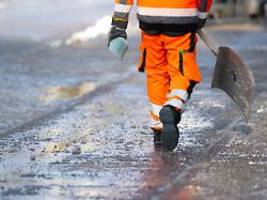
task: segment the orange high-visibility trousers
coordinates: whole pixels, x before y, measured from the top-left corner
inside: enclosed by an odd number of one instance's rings
[[[142,52],[139,67],[139,71],[146,71],[147,77],[147,91],[149,100],[151,104],[152,129],[161,129],[162,124],[160,123],[159,116],[159,112],[164,105],[170,105],[182,111],[190,97],[194,85],[201,81],[201,74],[197,63],[196,62],[196,52],[195,47],[197,39],[195,33],[190,33],[180,36],[171,37],[166,35],[149,35],[143,32],[142,34],[141,51]]]

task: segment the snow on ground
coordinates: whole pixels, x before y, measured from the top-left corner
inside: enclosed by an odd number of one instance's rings
[[[69,45],[80,43],[83,43],[93,39],[95,39],[100,36],[103,36],[108,34],[111,26],[111,18],[113,18],[109,15],[108,15],[106,16],[105,16],[96,21],[96,23],[92,26],[87,27],[86,29],[81,31],[75,32],[68,38],[67,38],[65,42],[68,46]],[[135,34],[138,30],[138,29],[134,23],[129,23],[127,30],[127,33],[131,35],[131,34]]]
[[[101,35],[105,35],[108,34],[110,28],[111,20],[111,16],[105,16],[96,21],[95,25],[89,27],[82,31],[79,31],[72,34],[71,37],[66,40],[66,44],[68,45],[79,42],[80,43],[88,41],[90,39],[94,39]]]

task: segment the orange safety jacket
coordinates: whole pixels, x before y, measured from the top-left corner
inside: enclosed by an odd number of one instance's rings
[[[213,0],[137,0],[137,16],[139,21],[139,25],[141,29],[145,32],[151,33],[164,32],[177,32],[184,33],[189,32],[196,31],[197,25],[199,19],[206,19]],[[129,14],[134,3],[134,0],[115,0],[115,10],[113,18],[112,25],[118,28],[123,29],[127,28]]]

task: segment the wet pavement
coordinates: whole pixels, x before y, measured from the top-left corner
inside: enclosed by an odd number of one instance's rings
[[[204,78],[203,83],[197,86],[180,125],[181,135],[179,146],[172,153],[161,152],[153,146],[153,136],[149,128],[149,106],[147,102],[144,75],[136,72],[135,64],[138,59],[138,36],[130,36],[130,52],[124,62],[119,62],[107,52],[105,40],[100,38],[78,46],[51,45],[50,41],[39,41],[23,38],[7,39],[4,35],[0,39],[0,81],[1,85],[0,96],[0,131],[0,199],[8,200],[15,199],[180,199],[188,200],[195,199],[230,199],[258,200],[267,199],[267,140],[265,136],[267,129],[267,82],[266,61],[267,45],[262,41],[267,41],[267,34],[260,27],[254,29],[247,25],[240,30],[230,31],[228,25],[208,27],[207,31],[211,38],[219,44],[229,45],[238,51],[251,66],[255,76],[257,86],[251,119],[247,126],[236,107],[223,92],[209,88],[215,60],[203,43],[199,43],[199,61]]]

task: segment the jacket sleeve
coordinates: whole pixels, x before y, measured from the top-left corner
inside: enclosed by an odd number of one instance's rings
[[[208,15],[208,13],[210,9],[213,2],[213,0],[198,0],[198,12],[199,10],[198,14],[199,18],[204,19],[206,19]]]
[[[112,20],[112,26],[117,28],[125,30],[127,28],[129,15],[134,2],[134,0],[115,0],[115,7],[114,14]]]

